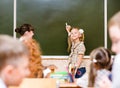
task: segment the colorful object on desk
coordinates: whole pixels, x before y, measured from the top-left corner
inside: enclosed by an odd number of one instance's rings
[[[76,69],[74,65],[70,63],[69,62],[67,69],[70,80],[69,82],[72,83],[74,82],[74,74]]]
[[[53,73],[50,74],[50,78],[55,78],[56,79],[61,83],[71,82],[71,79],[69,74],[67,73],[69,72],[63,72],[65,71],[61,72],[57,72]]]
[[[69,63],[68,66],[68,73],[74,74],[76,68],[73,64]]]
[[[69,77],[69,82],[72,83],[74,82],[73,77],[74,76],[70,73],[68,73]]]

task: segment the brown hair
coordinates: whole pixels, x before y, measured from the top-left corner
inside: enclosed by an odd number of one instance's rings
[[[24,24],[22,25],[14,30],[16,31],[15,32],[20,34],[21,35],[25,35],[23,34],[27,31],[34,31],[34,27],[33,29],[32,25],[28,24]]]
[[[118,25],[120,28],[120,11],[118,12],[109,20],[108,27],[112,26],[113,25]]]
[[[30,53],[29,58],[29,68],[31,72],[30,76],[28,77],[33,78],[42,78],[43,76],[43,68],[44,68],[42,64],[41,51],[40,46],[35,39],[30,39],[32,40],[29,40],[25,42],[24,43],[28,49]]]
[[[110,64],[111,60],[111,54],[109,50],[103,47],[100,47],[95,49],[91,52],[90,56],[92,63],[91,62],[90,72],[89,81],[89,85],[90,87],[94,86],[95,79],[96,75],[96,71],[98,71],[96,69],[97,68],[98,69],[107,69],[107,71],[110,67],[111,63]],[[95,65],[97,67],[95,68]]]
[[[17,63],[12,63],[15,61],[19,59],[19,57],[21,57],[23,55],[28,55],[28,51],[26,47],[17,39],[13,39],[11,36],[5,35],[0,35],[0,70],[7,64],[11,64],[15,66]]]
[[[29,78],[42,78],[43,76],[43,68],[44,68],[42,64],[42,62],[41,53],[42,55],[41,50],[39,43],[34,39],[29,39],[27,40],[28,39],[22,41],[27,48],[28,48],[29,52],[29,67],[31,74],[30,73]],[[33,27],[29,24],[25,24],[21,25],[19,28],[18,27],[15,31],[21,35],[25,35],[23,34],[27,31],[34,31]]]

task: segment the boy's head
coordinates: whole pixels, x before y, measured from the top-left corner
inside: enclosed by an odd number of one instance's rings
[[[26,47],[18,40],[6,35],[0,35],[0,78],[2,79],[6,86],[11,86],[16,85],[16,86],[20,84],[23,78],[29,75],[30,73],[29,69],[28,68],[29,59],[28,58],[28,52]]]
[[[110,20],[108,25],[109,33],[110,38],[112,42],[112,48],[111,46],[112,51],[116,53],[116,54],[120,54],[120,11],[114,15]]]

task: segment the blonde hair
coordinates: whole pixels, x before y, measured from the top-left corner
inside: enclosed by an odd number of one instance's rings
[[[68,49],[67,49],[69,53],[72,45],[72,41],[69,35],[68,38]],[[81,33],[81,37],[79,37],[79,40],[82,42],[84,42],[84,33],[85,32]],[[79,28],[75,27],[73,27],[70,31],[71,33],[71,30],[75,29],[80,30]]]
[[[114,25],[118,25],[120,28],[120,11],[118,12],[114,15],[112,17],[109,21],[108,26],[110,29],[110,26]]]
[[[29,40],[25,42],[24,43],[28,49],[30,53],[29,58],[29,68],[31,72],[31,73],[29,77],[30,78],[42,78],[43,76],[43,68],[41,54],[40,44],[38,44],[38,42],[34,39],[30,39],[32,40]]]

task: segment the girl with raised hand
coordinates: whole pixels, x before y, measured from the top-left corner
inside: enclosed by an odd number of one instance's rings
[[[86,65],[87,64],[83,63],[83,59],[86,49],[84,43],[84,30],[82,29],[80,29],[76,27],[71,27],[71,26],[66,24],[66,30],[68,34],[68,49],[70,52],[69,58],[69,62],[68,67],[69,73],[71,73],[75,82],[76,82],[76,78],[78,77],[79,79],[79,76],[76,77],[78,67],[79,68],[84,67],[85,69],[83,73],[87,72],[86,71]],[[81,87],[88,84],[86,83],[88,82],[84,83],[84,85],[80,85]],[[81,76],[80,77],[81,79]]]
[[[66,25],[66,29],[68,33],[68,50],[70,50],[69,61],[71,64],[71,65],[76,67],[77,68],[81,66],[83,57],[84,57],[85,51],[86,49],[84,43],[84,31],[85,30],[74,27],[72,29],[70,25]]]

